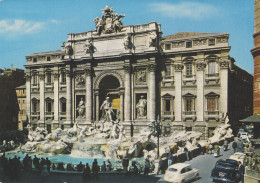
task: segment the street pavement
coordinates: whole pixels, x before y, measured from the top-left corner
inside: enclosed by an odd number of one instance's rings
[[[78,183],[82,182],[82,174],[74,173],[76,174],[65,174],[67,173],[59,174],[55,174],[51,173],[47,180],[41,180],[40,174],[35,172],[33,173],[24,172],[19,181],[13,181],[4,176],[2,168],[0,170],[0,183],[10,183],[8,182],[19,183]],[[223,151],[223,148],[221,148],[219,157],[214,157],[213,154],[207,154],[198,156],[189,161],[185,162],[191,164],[193,168],[199,169],[200,179],[192,182],[197,183],[211,183],[212,181],[210,178],[211,171],[213,168],[217,160],[223,158],[221,159],[229,158],[229,156],[233,154],[233,150],[230,142],[229,146],[228,151]],[[99,180],[92,180],[91,183],[150,183],[163,182],[162,177],[164,175],[157,175],[151,174],[148,176],[140,175],[108,174],[103,174],[99,176]]]
[[[191,164],[192,167],[198,169],[199,171],[200,177],[201,178],[192,182],[195,183],[211,183],[212,181],[211,177],[210,179],[212,169],[213,169],[216,162],[220,159],[226,159],[228,158],[234,153],[232,148],[231,145],[232,144],[231,142],[228,146],[228,150],[227,151],[223,151],[223,149],[221,146],[220,152],[220,156],[218,157],[214,157],[213,154],[207,154],[198,156],[189,161],[184,162],[190,164]],[[162,174],[161,177],[158,181],[158,182],[163,183]]]

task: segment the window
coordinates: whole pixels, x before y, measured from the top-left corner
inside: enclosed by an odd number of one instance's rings
[[[61,81],[62,83],[66,83],[66,73],[65,72],[61,72]]]
[[[46,82],[47,84],[51,84],[51,73],[49,72],[47,73],[46,74]]]
[[[51,58],[49,57],[47,57],[47,61],[51,61]]]
[[[191,115],[195,114],[195,100],[196,96],[190,93],[186,93],[188,94],[183,95],[184,103],[184,114],[187,115]]]
[[[210,111],[215,111],[216,109],[216,99],[214,98],[208,98],[207,101],[207,110]]]
[[[190,62],[186,64],[186,76],[192,76],[192,63]]]
[[[33,58],[33,62],[37,62],[37,58]]]
[[[38,107],[39,103],[37,99],[33,98],[35,99],[32,99],[32,112],[37,112],[38,111]]]
[[[185,101],[185,111],[188,112],[192,111],[192,102],[193,104],[192,99],[188,98],[187,98]]]
[[[171,44],[165,44],[165,50],[171,50]]]
[[[46,112],[52,112],[52,100],[49,98],[47,98],[46,101]]]
[[[61,100],[61,112],[66,112],[66,99],[65,98],[61,98],[60,102]]]
[[[208,42],[209,47],[210,46],[214,46],[215,44],[215,39],[209,39]]]
[[[207,108],[208,114],[213,114],[217,112],[218,110],[218,100],[220,95],[217,94],[213,92],[211,92],[206,95],[205,96],[207,100]]]
[[[211,74],[215,74],[215,62],[209,62],[208,67],[208,73]]]
[[[186,48],[192,48],[192,41],[188,41],[187,43],[186,41]]]
[[[170,78],[171,76],[171,66],[170,65],[166,65],[165,78]]]
[[[37,85],[38,83],[37,75],[35,73],[32,77],[32,79],[33,85]]]
[[[171,102],[171,100],[165,100],[165,111],[168,112],[171,110],[170,104]]]

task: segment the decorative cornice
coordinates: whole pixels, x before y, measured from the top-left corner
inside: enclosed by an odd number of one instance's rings
[[[174,64],[174,68],[176,72],[181,72],[184,67],[183,64],[179,63],[175,63],[177,64]]]
[[[201,61],[197,62],[196,63],[197,70],[204,70],[205,66],[206,68],[206,63]]]
[[[148,67],[148,71],[151,72],[155,72],[156,70],[156,64],[149,64]]]

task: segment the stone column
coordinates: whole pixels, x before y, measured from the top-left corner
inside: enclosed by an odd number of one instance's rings
[[[55,73],[57,72],[53,73],[54,81],[54,123],[58,123],[59,119],[59,73]]]
[[[220,108],[219,110],[225,115],[228,111],[228,75],[229,61],[227,60],[221,60],[219,61],[220,71],[220,81],[221,85],[220,94]]]
[[[72,84],[71,80],[72,74],[70,70],[66,70],[66,84],[67,88],[66,95],[66,120],[65,124],[70,125],[72,122]]]
[[[28,123],[31,123],[31,77],[30,73],[26,73],[26,110],[28,118]]]
[[[130,121],[131,119],[131,77],[130,79],[131,75],[131,67],[129,66],[124,66],[125,74],[125,94],[124,109],[125,109],[124,112],[124,121]]]
[[[96,109],[95,113],[96,115],[96,119],[94,120],[99,121],[99,110],[100,112],[99,105],[99,90],[97,89],[95,89],[95,97]]]
[[[182,70],[184,67],[182,63],[177,63],[175,64],[174,65],[175,71],[174,75],[175,85],[175,103],[174,107],[175,117],[175,121],[180,122],[182,121],[182,89]]]
[[[197,81],[197,96],[196,109],[197,121],[204,121],[204,110],[205,112],[204,103],[204,69],[206,66],[205,62],[203,61],[198,61],[200,62],[196,62],[197,74],[196,73]]]
[[[149,118],[147,118],[151,121],[155,121],[156,119],[156,75],[155,77],[156,65],[154,64],[149,64],[148,67],[149,74],[148,77],[149,86],[148,84],[149,97],[148,99],[149,105]]]
[[[120,121],[123,121],[124,117],[124,91],[120,91]]]
[[[45,87],[45,77],[44,73],[40,73],[42,74],[39,74],[40,84],[40,122],[43,123],[44,123],[45,119],[44,121],[45,111],[45,91],[44,93]]]
[[[92,115],[93,113],[93,109],[92,105],[93,107],[92,103],[93,105],[92,97],[93,99],[92,90],[92,72],[91,68],[89,68],[85,70],[86,76],[86,80],[85,78],[86,82],[86,121],[87,123],[91,123],[93,120]]]

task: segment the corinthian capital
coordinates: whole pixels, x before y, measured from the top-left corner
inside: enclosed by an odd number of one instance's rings
[[[149,64],[148,67],[148,71],[151,72],[155,72],[156,70],[156,64]]]
[[[219,63],[219,65],[221,69],[228,68],[229,66],[229,61],[227,60],[220,60]]]
[[[206,68],[206,63],[202,61],[198,61],[200,62],[196,62],[196,66],[197,70],[204,70],[205,66]]]
[[[174,68],[176,72],[181,72],[184,67],[183,64],[179,63],[175,64],[174,63]]]

